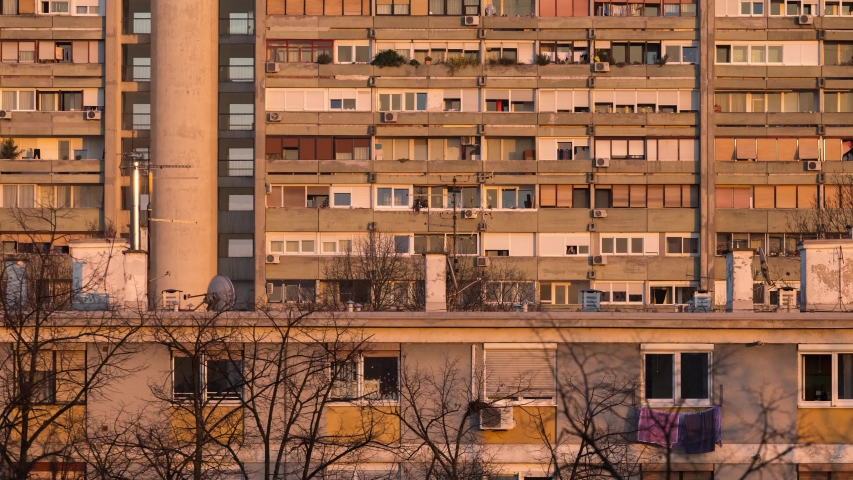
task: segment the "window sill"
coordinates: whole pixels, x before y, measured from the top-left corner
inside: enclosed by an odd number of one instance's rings
[[[844,403],[833,404],[833,402],[827,401],[799,401],[797,405],[798,409],[825,409],[829,408],[840,409],[853,409],[853,402],[848,401]]]
[[[684,401],[678,402],[670,400],[661,400],[658,399],[654,400],[645,400],[644,402],[646,407],[653,408],[707,408],[715,405],[710,400],[690,401]]]
[[[331,400],[326,403],[326,406],[346,406],[359,407],[367,405],[376,406],[399,406],[400,402],[397,400],[377,400],[356,399],[352,400]]]

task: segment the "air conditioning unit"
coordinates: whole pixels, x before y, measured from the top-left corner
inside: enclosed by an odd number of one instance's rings
[[[11,119],[12,115],[12,112],[7,110],[0,110],[0,119]]]
[[[592,257],[592,261],[593,265],[606,265],[607,263],[607,257],[600,255],[596,255]]]
[[[89,110],[85,112],[85,117],[83,117],[87,120],[100,120],[102,117],[102,112],[97,110]]]
[[[821,162],[819,161],[808,161],[806,166],[808,171],[820,171],[822,168]]]
[[[398,120],[398,114],[395,112],[385,112],[382,117],[382,121],[385,123],[396,123]]]
[[[488,267],[490,263],[490,261],[489,257],[482,256],[478,256],[477,258],[476,256],[476,266],[479,267]]]
[[[272,295],[274,292],[274,284],[272,283],[266,283],[266,295]]]
[[[269,254],[267,255],[266,256],[266,263],[271,264],[279,264],[280,262],[280,255]]]
[[[487,407],[479,411],[479,426],[480,430],[509,430],[515,427],[515,424],[512,407]]]
[[[798,18],[798,24],[803,25],[812,25],[814,22],[814,17],[810,15],[800,15]]]
[[[267,73],[276,73],[280,72],[281,68],[280,64],[275,62],[267,62],[265,66],[265,69]]]
[[[463,20],[464,25],[469,26],[475,26],[479,25],[479,16],[465,16],[464,15]]]
[[[603,168],[605,167],[609,167],[610,163],[610,159],[608,158],[599,158],[595,159],[595,167],[599,167]]]
[[[607,62],[595,62],[594,65],[594,71],[597,72],[609,72],[610,70],[610,64]]]
[[[476,145],[476,137],[470,136],[466,136],[468,137],[461,137],[461,144],[464,145]]]
[[[375,231],[377,228],[376,222],[369,222],[367,225],[367,230],[370,231]]]
[[[282,120],[282,113],[278,112],[269,112],[267,115],[268,118],[268,122],[281,122]]]
[[[593,217],[596,218],[606,218],[607,214],[606,210],[598,209],[594,210],[593,211]]]
[[[463,213],[464,218],[469,219],[471,219],[475,218],[476,214],[477,213],[473,210],[464,210]]]

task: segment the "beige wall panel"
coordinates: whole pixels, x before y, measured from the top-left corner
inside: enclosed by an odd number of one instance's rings
[[[525,232],[536,232],[538,223],[538,212],[517,212],[492,210],[486,220],[488,227],[488,232],[514,232],[518,233]]]
[[[320,265],[321,257],[312,256],[280,255],[280,264],[266,264],[266,278],[271,279],[287,280],[294,279],[311,279],[320,277],[322,272]]]
[[[354,209],[342,209],[334,208],[332,209],[320,209],[318,223],[319,231],[324,232],[366,232],[368,223],[375,221],[373,210],[364,208]],[[379,228],[388,229],[388,224],[378,225]]]
[[[655,232],[699,232],[699,214],[697,209],[681,208],[673,209],[647,209],[648,227],[648,231]]]
[[[537,232],[552,232],[556,233],[565,232],[583,232],[587,231],[587,225],[593,222],[588,209],[574,208],[549,208],[545,209],[540,209],[538,213],[538,221]]]
[[[717,209],[716,214],[716,230],[719,232],[745,232],[762,233],[767,231],[768,219],[768,212],[764,210],[728,209]]]
[[[268,208],[266,211],[266,219],[267,231],[278,232],[312,232],[318,230],[318,215],[319,209],[307,208]]]

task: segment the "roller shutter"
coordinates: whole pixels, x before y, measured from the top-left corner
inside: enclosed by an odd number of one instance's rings
[[[487,398],[492,399],[506,398],[549,399],[554,398],[556,382],[556,351],[542,348],[530,349],[494,349],[490,348],[485,350],[485,364],[486,376],[485,381]]]

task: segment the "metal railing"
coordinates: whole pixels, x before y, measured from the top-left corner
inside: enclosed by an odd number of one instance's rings
[[[122,21],[122,33],[126,35],[145,34],[151,34],[151,18],[139,18],[125,17]]]
[[[254,113],[246,113],[244,114],[219,114],[219,130],[226,131],[250,131],[254,130]]]
[[[254,175],[254,160],[219,160],[219,176],[228,177],[250,177]]]
[[[151,78],[151,67],[148,65],[126,65],[122,67],[122,81],[131,82],[150,82]]]
[[[122,130],[150,130],[151,122],[151,114],[134,113],[122,115]]]
[[[254,12],[247,12],[240,15],[245,15],[245,18],[225,17],[220,19],[219,29],[220,35],[254,35],[255,29]]]

